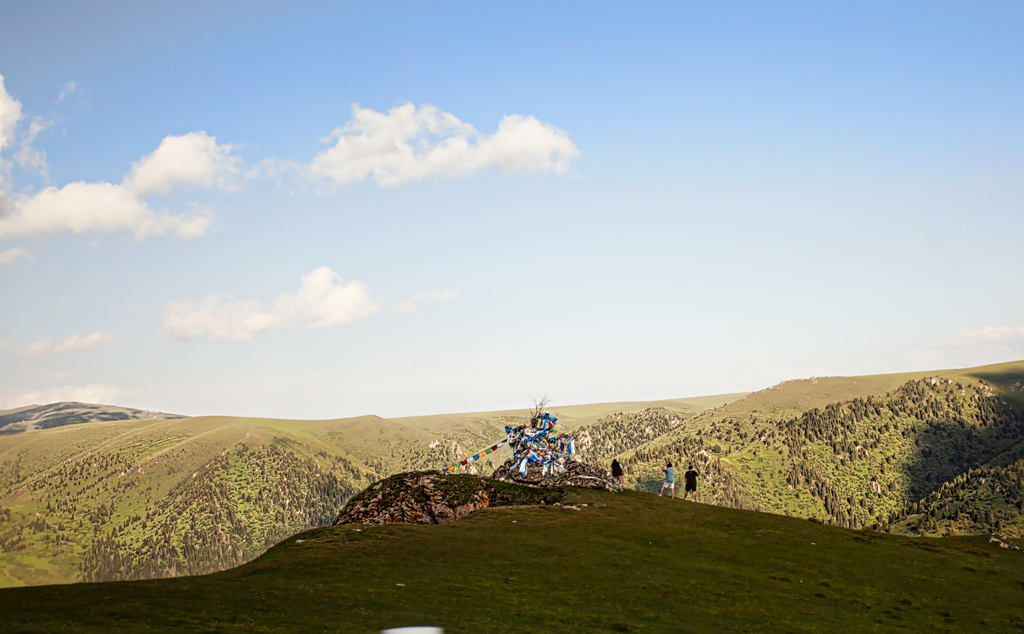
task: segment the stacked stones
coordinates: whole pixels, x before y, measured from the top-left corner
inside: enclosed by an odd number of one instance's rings
[[[476,510],[489,507],[490,497],[485,487],[477,490],[469,501],[454,507],[450,505],[446,495],[437,484],[446,478],[439,473],[429,474],[409,473],[398,482],[392,482],[394,478],[377,483],[349,502],[335,521],[333,525],[356,524],[384,524],[395,523],[440,524],[453,522]]]
[[[564,497],[564,490],[510,484],[483,477],[459,474],[451,475],[439,472],[411,472],[396,475],[376,483],[351,499],[335,520],[334,525],[407,523],[424,524],[445,524],[462,518],[476,510],[498,506],[553,504]]]
[[[608,471],[597,465],[573,461],[567,462],[561,470],[554,470],[545,475],[543,466],[530,464],[524,477],[516,467],[519,460],[515,458],[511,458],[497,468],[490,478],[506,482],[538,486],[551,487],[568,486],[595,489],[603,488],[612,491],[621,489],[621,485],[611,475]]]

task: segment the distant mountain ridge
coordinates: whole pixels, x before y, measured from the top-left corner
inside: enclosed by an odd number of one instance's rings
[[[106,405],[75,402],[59,402],[54,404],[28,406],[0,412],[0,433],[15,433],[32,429],[45,429],[70,425],[104,421],[133,420],[178,419],[186,416],[156,411]]]
[[[858,377],[828,377],[789,381],[751,394],[728,405],[683,418],[655,408],[636,413],[608,416],[577,430],[583,459],[607,462],[616,457],[627,469],[627,485],[657,491],[662,463],[670,460],[683,469],[691,462],[704,477],[698,497],[707,503],[817,519],[831,524],[853,528],[872,527],[924,535],[965,534],[1001,530],[1018,537],[1024,533],[1024,523],[1019,522],[1020,488],[1002,486],[998,504],[985,495],[946,489],[938,499],[934,496],[948,483],[973,470],[1000,467],[1024,458],[1024,401],[1020,385],[1024,379],[1024,361],[951,371]],[[959,521],[944,521],[947,498],[958,497]],[[942,512],[923,504],[925,498],[942,501]],[[919,513],[930,513],[930,521],[903,521]]]
[[[236,566],[255,557],[290,534],[332,522],[347,499],[378,480],[406,470],[439,470],[504,437],[505,424],[521,425],[529,416],[527,409],[389,419],[373,416],[313,421],[211,416],[158,419],[157,413],[97,406],[90,413],[117,419],[37,429],[27,418],[42,418],[28,408],[2,413],[23,421],[0,428],[0,587],[202,574]],[[588,404],[558,408],[560,429],[572,429],[615,411],[635,412],[653,405],[690,415],[743,396],[739,394],[652,402]],[[505,446],[466,470],[472,473],[489,473],[508,456]],[[59,415],[61,406],[43,408]],[[142,420],[124,420],[130,413]]]
[[[0,421],[0,566],[0,586],[152,578],[212,572],[245,563],[288,535],[330,522],[349,497],[377,481],[400,472],[443,468],[503,438],[505,425],[525,422],[527,409],[385,419],[375,416],[313,421],[214,416],[161,419],[172,414],[80,404],[57,404],[4,412]],[[926,535],[1003,530],[1010,538],[1024,533],[1018,462],[1024,454],[1024,360],[979,368],[853,377],[822,377],[787,381],[754,393],[656,401],[589,404],[553,408],[560,429],[577,435],[581,460],[607,466],[614,457],[627,466],[627,487],[657,492],[666,458],[683,471],[691,460],[702,475],[698,497],[705,503],[807,518],[850,528],[870,527]],[[507,446],[465,468],[470,474],[489,473],[509,456]]]

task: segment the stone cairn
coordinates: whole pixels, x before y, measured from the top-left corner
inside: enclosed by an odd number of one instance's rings
[[[413,472],[396,475],[376,483],[351,499],[335,520],[334,525],[410,523],[421,524],[443,524],[453,522],[477,510],[494,506],[553,504],[561,500],[564,494],[563,490],[511,485],[483,477],[460,474],[450,475],[444,472]]]
[[[561,487],[576,487],[614,491],[622,487],[603,467],[574,461],[571,457],[576,454],[575,440],[572,436],[558,432],[553,425],[558,420],[543,410],[545,400],[536,406],[528,425],[506,428],[507,439],[440,472],[420,472],[400,474],[374,484],[350,500],[335,521],[334,525],[407,523],[426,524],[444,524],[460,519],[476,510],[493,506],[532,504],[549,504],[562,498]],[[490,454],[507,443],[514,454],[496,470],[489,479],[452,473],[457,469]]]
[[[485,488],[478,489],[469,500],[453,507],[445,487],[437,486],[447,478],[439,473],[408,473],[395,482],[395,477],[376,483],[350,501],[335,521],[333,525],[356,524],[385,524],[396,523],[441,524],[456,521],[476,510],[489,507],[490,496]]]
[[[518,468],[519,461],[512,457],[496,469],[491,478],[505,482],[547,487],[557,487],[566,486],[595,489],[603,488],[612,491],[622,490],[621,484],[611,476],[609,471],[597,465],[575,461],[569,461],[561,469],[557,469],[545,475],[544,470],[541,466],[529,465],[524,476]]]

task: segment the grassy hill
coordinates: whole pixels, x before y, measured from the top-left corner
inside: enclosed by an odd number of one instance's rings
[[[1024,554],[999,548],[982,538],[912,538],[845,529],[781,516],[659,498],[646,493],[570,490],[563,501],[576,504],[579,510],[549,506],[490,508],[448,525],[341,526],[316,529],[285,540],[254,561],[229,571],[204,576],[144,581],[0,589],[0,630],[24,632],[167,632],[191,629],[212,632],[376,632],[385,627],[437,625],[449,632],[632,632],[849,631],[1010,632],[1024,630],[1024,608],[1019,599],[1024,583]]]
[[[522,410],[385,419],[373,416],[328,421],[297,421],[224,417],[104,421],[0,434],[0,586],[163,577],[219,571],[248,561],[290,534],[329,523],[346,498],[375,480],[409,469],[440,469],[502,438],[505,424],[521,424],[529,412]],[[580,405],[555,408],[560,426],[578,434],[583,459],[607,464],[615,456],[627,466],[629,487],[656,491],[664,459],[683,467],[691,460],[703,475],[699,498],[706,503],[820,520],[837,526],[885,528],[918,534],[977,533],[1000,529],[1017,536],[1022,526],[1011,512],[1021,502],[1015,489],[1001,489],[1002,501],[964,490],[953,515],[924,501],[972,470],[1005,467],[1024,457],[1024,361],[972,369],[862,377],[827,377],[784,382],[760,392],[666,401]],[[470,467],[470,473],[490,472],[507,457],[505,448]]]
[[[118,419],[35,430],[23,427],[0,438],[0,587],[120,579],[137,579],[213,572],[248,561],[289,534],[330,523],[345,500],[375,480],[409,469],[443,468],[504,437],[504,424],[521,424],[529,412],[525,410],[385,420],[374,416],[322,421],[301,421],[224,417],[147,420]],[[651,403],[617,403],[565,407],[557,411],[569,425],[596,419],[605,411],[647,408]],[[686,413],[700,412],[702,399],[684,399],[660,403]],[[117,408],[75,405],[75,411],[108,415]],[[506,457],[500,451],[479,467],[491,470]],[[67,413],[67,407],[49,407],[49,414]],[[712,397],[717,404],[743,395]]]
[[[47,405],[32,405],[9,410],[0,410],[0,435],[8,435],[31,430],[45,429],[55,427],[101,421],[182,418],[184,416],[153,411],[114,406],[74,402],[61,402]]]
[[[1024,456],[1024,403],[1021,390],[1024,361],[964,370],[865,377],[835,377],[790,381],[747,396],[728,405],[685,418],[654,408],[637,413],[607,417],[579,430],[586,459],[605,461],[616,457],[627,466],[630,482],[641,489],[656,489],[661,481],[661,466],[667,459],[684,468],[691,461],[704,476],[700,492],[702,501],[804,517],[816,517],[833,524],[852,527],[889,525],[909,506],[970,469],[1007,464]]]
[[[973,469],[960,475],[923,499],[906,508],[894,519],[892,528],[905,533],[925,533],[946,535],[969,534],[982,534],[993,530],[1001,534],[1024,536],[1024,459],[1007,466]]]

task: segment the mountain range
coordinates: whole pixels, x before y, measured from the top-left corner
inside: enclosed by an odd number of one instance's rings
[[[330,523],[346,499],[375,481],[401,471],[444,468],[502,439],[506,424],[523,424],[528,409],[388,419],[371,416],[317,422],[216,416],[190,417],[84,404],[57,404],[0,413],[0,586],[164,577],[214,572],[247,562],[291,534]],[[553,408],[559,427],[576,435],[582,460],[606,464],[616,458],[626,466],[628,488],[657,492],[665,460],[683,468],[692,463],[701,474],[698,500],[712,504],[792,516],[840,526],[928,536],[1000,532],[1012,536],[1022,535],[1021,478],[1024,447],[1024,361],[979,368],[858,377],[823,377],[788,381],[757,392],[649,402],[593,404]],[[507,458],[506,447],[470,466],[469,471],[488,473]]]

